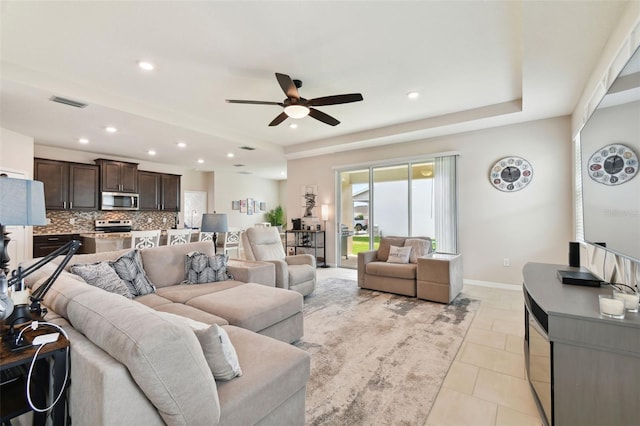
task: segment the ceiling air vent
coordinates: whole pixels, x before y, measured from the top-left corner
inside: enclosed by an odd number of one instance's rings
[[[232,166],[237,167],[243,167],[246,165],[242,164],[235,164]]]
[[[67,105],[78,108],[85,108],[88,104],[73,100],[70,99],[57,96],[52,96],[50,99],[51,101]]]
[[[248,175],[252,174],[252,172],[246,171],[241,171],[236,173],[246,175]]]
[[[240,149],[250,151],[256,150],[256,148],[248,146],[241,146]]]

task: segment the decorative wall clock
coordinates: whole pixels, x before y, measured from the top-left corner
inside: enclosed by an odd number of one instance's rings
[[[615,185],[619,185],[632,179],[638,173],[638,158],[635,152],[630,148],[622,144],[615,143],[603,147],[592,154],[587,164],[589,176],[595,181],[602,184],[611,186]]]
[[[511,156],[503,158],[496,162],[490,171],[489,177],[492,184],[496,189],[506,192],[513,192],[521,190],[529,184],[533,177],[533,169],[530,163],[526,160],[520,157]]]

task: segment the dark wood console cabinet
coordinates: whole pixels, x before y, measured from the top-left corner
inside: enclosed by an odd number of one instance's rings
[[[140,200],[140,210],[153,211],[167,211],[178,212],[180,209],[180,182],[181,176],[144,171],[138,171],[138,180]]]
[[[557,270],[581,270],[562,265],[529,263],[524,266],[525,330],[525,358],[528,376],[536,401],[550,424],[565,426],[636,425],[640,418],[640,323],[640,314],[627,312],[624,319],[609,319],[599,315],[598,294],[611,294],[611,287],[586,287],[562,284],[557,275]]]
[[[35,158],[34,163],[34,179],[44,183],[46,209],[53,210],[98,210],[99,206],[98,190],[99,174],[98,166],[87,164],[75,163]]]

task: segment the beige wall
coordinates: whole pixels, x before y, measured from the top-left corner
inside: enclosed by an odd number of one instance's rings
[[[327,256],[330,263],[335,263],[335,198],[334,167],[386,161],[393,158],[424,157],[432,153],[455,151],[460,153],[458,168],[459,188],[459,247],[464,259],[464,277],[469,280],[504,283],[518,285],[522,283],[522,267],[529,261],[560,263],[567,263],[568,242],[572,236],[571,219],[572,203],[571,180],[571,124],[568,116],[388,146],[288,161],[287,210],[300,212],[300,186],[304,184],[318,184],[318,204],[329,203],[333,208],[327,236]],[[511,155],[521,156],[530,161],[534,169],[533,181],[527,188],[515,193],[503,193],[493,188],[488,179],[489,168],[499,159]],[[503,267],[503,258],[510,258],[511,267]]]
[[[0,128],[0,169],[7,172],[14,172],[30,179],[33,179],[33,162],[34,142],[33,138],[2,128]],[[11,260],[9,268],[14,269],[20,261],[31,258],[32,256],[32,239],[33,231],[32,227],[11,227],[11,241],[8,247]]]
[[[267,203],[267,210],[272,209],[280,203],[280,181],[260,178],[250,175],[246,175],[235,173],[215,172],[215,204],[212,208],[219,213],[227,213],[228,223],[229,227],[247,228],[252,226],[256,223],[265,222],[265,212],[261,212],[250,215],[231,209],[231,201],[250,198]]]

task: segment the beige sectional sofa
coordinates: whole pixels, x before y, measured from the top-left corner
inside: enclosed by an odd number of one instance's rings
[[[276,288],[274,265],[269,263],[232,260],[227,267],[235,280],[213,283],[181,285],[185,274],[185,254],[194,251],[214,255],[212,242],[200,242],[184,245],[159,247],[140,251],[147,278],[157,287],[155,292],[131,300],[90,285],[71,273],[64,271],[43,300],[49,310],[46,319],[64,327],[71,341],[71,385],[68,392],[70,414],[73,424],[110,425],[134,424],[145,425],[167,424],[174,425],[304,425],[305,388],[310,372],[310,359],[307,353],[289,344],[302,336],[302,296],[297,292]],[[235,348],[243,374],[229,381],[215,381],[195,333],[180,317],[223,327]],[[129,250],[73,256],[68,266],[116,259]],[[54,266],[50,264],[28,278],[35,288],[44,281]]]

